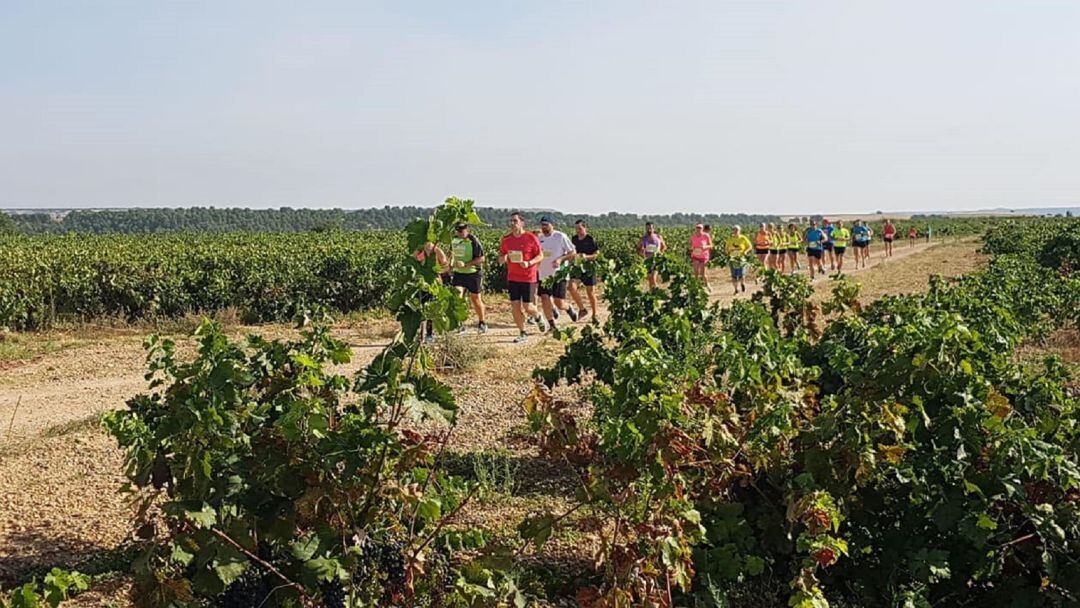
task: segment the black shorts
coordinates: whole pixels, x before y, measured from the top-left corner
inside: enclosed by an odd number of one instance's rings
[[[844,254],[846,250],[846,246],[842,247],[840,246],[836,246],[834,250],[837,255],[842,255]]]
[[[826,250],[832,250],[833,248],[833,243],[831,242],[827,242],[823,243],[823,249]]]
[[[771,250],[771,252],[775,253],[775,250],[765,249],[759,248],[755,248],[755,254],[760,255],[768,254]]]
[[[884,242],[888,243],[892,243],[894,241],[894,237],[890,237],[886,236],[885,238],[884,236]]]
[[[865,248],[869,246],[869,242],[867,241],[857,241],[853,243],[853,245],[858,248]]]
[[[597,278],[595,273],[587,272],[578,277],[575,280],[586,286],[595,286],[597,283]]]
[[[775,255],[780,253],[780,250],[778,249],[771,249],[767,251],[770,252],[768,253]]]
[[[545,284],[542,280],[538,285],[538,294],[542,296],[550,296],[559,299],[565,299],[567,290],[567,281],[564,280],[553,284],[553,286],[549,289],[545,287]]]
[[[531,303],[535,300],[536,290],[536,283],[528,282],[508,281],[508,288],[509,298],[511,302],[518,301],[525,303]]]
[[[807,255],[812,258],[821,259],[823,253],[821,249],[815,249],[807,248]]]
[[[480,294],[482,287],[482,272],[474,273],[454,273],[452,276],[451,285],[454,287],[460,287],[472,294]]]

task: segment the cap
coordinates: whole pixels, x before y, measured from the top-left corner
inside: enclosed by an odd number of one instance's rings
[[[701,223],[697,223],[695,226],[695,228],[704,228],[704,225]]]
[[[468,224],[463,222],[459,222],[461,223],[457,223],[454,227],[455,230],[460,230],[468,228]]]
[[[540,219],[540,223],[554,224],[552,223],[554,223],[551,216],[546,214],[542,215]]]

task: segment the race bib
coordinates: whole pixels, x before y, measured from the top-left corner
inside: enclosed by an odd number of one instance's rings
[[[508,258],[510,262],[516,263],[520,263],[524,261],[523,252],[518,250],[512,250],[508,252]]]
[[[656,244],[649,244],[645,246],[645,251],[649,253],[655,253],[659,250],[659,246]]]
[[[812,243],[808,243],[808,248],[811,249],[817,249],[821,246],[819,242],[810,242]]]
[[[693,250],[693,254],[695,257],[699,257],[703,256],[705,250],[699,247],[695,247]]]

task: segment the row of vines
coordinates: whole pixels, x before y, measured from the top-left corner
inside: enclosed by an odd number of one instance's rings
[[[389,288],[401,264],[399,253],[406,243],[400,231],[331,231],[304,233],[16,236],[0,236],[0,326],[15,329],[45,329],[61,321],[86,321],[100,318],[139,319],[174,318],[190,314],[210,314],[227,309],[236,310],[244,322],[286,321],[307,308],[318,305],[341,313],[383,307],[388,303]],[[623,267],[631,265],[639,232],[631,229],[609,229],[594,232],[605,256]],[[506,272],[494,255],[502,232],[482,228],[478,234],[488,252],[485,272],[487,289],[502,289]],[[936,234],[973,234],[986,228],[991,219],[934,220]],[[678,248],[687,242],[689,227],[670,227],[662,231],[672,246]]]
[[[534,512],[519,522],[516,543],[460,524],[460,514],[482,498],[483,486],[449,473],[442,457],[456,423],[457,401],[437,375],[419,336],[421,321],[430,318],[441,332],[459,327],[467,315],[464,302],[438,281],[434,267],[406,255],[427,240],[446,244],[457,221],[478,222],[470,201],[452,200],[412,226],[393,253],[386,302],[402,329],[373,362],[351,378],[334,371],[353,356],[315,312],[304,318],[299,339],[232,341],[210,321],[197,330],[198,355],[182,362],[169,340],[148,339],[151,390],[106,418],[106,426],[123,448],[144,551],[132,564],[139,606],[522,607],[543,599],[520,587],[514,572],[558,530],[583,519],[598,522],[594,569],[573,599],[585,608],[775,606],[1066,606],[1080,600],[1080,403],[1067,367],[1054,357],[1032,366],[1013,357],[1018,345],[1080,321],[1080,279],[1067,259],[1054,267],[1040,263],[1036,247],[1077,236],[1075,223],[1031,227],[1046,235],[1021,252],[1001,253],[993,238],[986,245],[995,256],[989,268],[954,281],[934,280],[927,294],[886,298],[863,308],[855,284],[839,278],[825,306],[812,305],[807,278],[768,272],[762,293],[724,309],[713,303],[677,255],[652,259],[667,287],[643,292],[645,264],[607,262],[607,322],[566,336],[567,351],[551,368],[535,370],[536,387],[522,405],[542,455],[566,463],[579,487],[569,512]],[[577,387],[578,404],[556,399],[561,383]]]
[[[995,256],[989,268],[954,281],[933,280],[927,294],[885,298],[862,309],[854,283],[838,279],[831,301],[820,307],[810,304],[807,280],[770,273],[762,293],[724,309],[709,305],[700,285],[669,260],[658,263],[669,289],[642,293],[643,267],[609,277],[605,290],[612,316],[601,330],[586,329],[553,367],[536,371],[540,383],[525,405],[544,452],[577,468],[582,487],[575,507],[611,523],[597,552],[601,582],[577,595],[585,606],[912,606],[1065,606],[1080,603],[1080,399],[1066,366],[1054,356],[1035,366],[1019,363],[1013,353],[1021,343],[1080,322],[1080,276],[1076,272],[1080,223],[1007,224],[989,236],[986,247]],[[549,388],[563,382],[580,386],[593,409],[586,417],[571,414],[581,409],[553,398]],[[556,522],[560,515],[547,513],[536,518]]]

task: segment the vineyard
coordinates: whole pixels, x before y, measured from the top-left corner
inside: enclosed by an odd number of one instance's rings
[[[38,263],[39,301],[48,293],[51,309],[18,307],[15,264],[5,259],[4,310],[36,310],[38,315],[8,316],[10,326],[33,329],[74,317],[176,315],[234,305],[262,321],[301,315],[296,338],[235,338],[208,320],[195,333],[196,351],[189,357],[169,338],[148,338],[148,389],[105,417],[105,428],[123,449],[124,471],[136,510],[130,598],[138,606],[397,606],[470,607],[576,605],[591,608],[653,607],[1070,606],[1080,602],[1080,395],[1071,366],[1054,355],[1034,361],[1016,356],[1019,349],[1080,325],[1080,222],[1060,220],[990,221],[934,227],[935,234],[983,232],[989,266],[953,280],[933,278],[926,293],[890,296],[866,305],[853,278],[830,280],[831,297],[819,304],[806,277],[766,272],[762,290],[728,305],[711,299],[679,251],[643,262],[631,253],[637,231],[598,231],[604,252],[605,323],[563,332],[564,349],[523,379],[519,437],[565,488],[560,501],[541,501],[493,527],[468,516],[492,506],[492,483],[452,448],[467,402],[421,340],[420,322],[431,319],[439,332],[453,332],[467,318],[465,304],[438,280],[433,264],[407,255],[427,240],[448,244],[455,222],[478,220],[470,202],[453,199],[401,233],[112,237],[17,237],[9,242],[23,261]],[[400,328],[355,375],[340,371],[357,357],[315,304],[339,311],[386,306]],[[568,576],[544,577],[555,544],[569,537],[587,556]],[[42,589],[58,600],[86,589],[86,576],[55,570]],[[665,288],[642,290],[648,270],[660,272]],[[154,291],[131,276],[156,268]],[[82,298],[95,303],[79,311],[57,304]],[[362,276],[372,290],[354,289],[344,277]],[[486,271],[497,286],[502,270],[489,262]],[[201,282],[212,266],[219,283]],[[673,243],[686,233],[667,230]]]
[[[319,305],[340,313],[384,307],[400,264],[400,252],[406,242],[400,231],[328,231],[299,233],[120,235],[0,236],[0,248],[5,254],[0,261],[0,326],[21,330],[45,329],[65,321],[78,322],[108,317],[126,320],[182,317],[188,314],[210,314],[227,309],[235,310],[246,323],[288,320],[309,307]],[[606,257],[622,269],[635,263],[635,247],[640,234],[637,229],[606,229],[593,231]],[[994,222],[988,218],[920,219],[918,226],[931,226],[938,237],[979,234]],[[485,285],[488,290],[502,290],[506,270],[497,264],[495,255],[489,255],[485,267]],[[691,232],[687,226],[662,230],[671,247],[678,249]],[[478,235],[488,252],[495,252],[502,232],[483,228]]]

